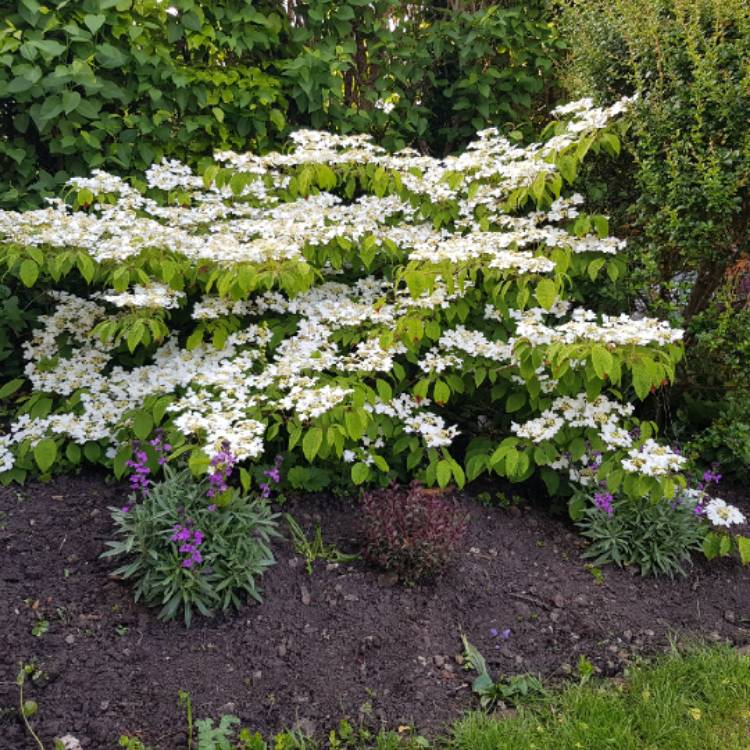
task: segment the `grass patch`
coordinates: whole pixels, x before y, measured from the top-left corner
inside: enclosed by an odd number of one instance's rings
[[[513,718],[499,719],[480,713],[471,713],[454,725],[446,746],[452,750],[593,750],[613,748],[619,750],[750,750],[750,669],[748,658],[727,647],[691,649],[685,653],[673,652],[651,665],[630,670],[623,682],[600,681],[567,687],[537,704],[523,707]]]

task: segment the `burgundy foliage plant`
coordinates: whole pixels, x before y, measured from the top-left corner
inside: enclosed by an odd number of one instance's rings
[[[365,493],[362,503],[361,528],[364,539],[363,556],[371,562],[395,574],[405,583],[412,583],[434,575],[443,569],[453,557],[465,531],[467,516],[460,509],[452,497],[439,494],[415,482],[406,487],[394,485],[386,489],[377,489]]]

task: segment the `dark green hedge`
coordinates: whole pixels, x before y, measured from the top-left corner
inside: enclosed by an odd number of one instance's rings
[[[280,143],[291,128],[307,126],[345,132],[371,132],[388,147],[411,145],[436,154],[460,147],[474,131],[488,125],[528,128],[536,110],[544,107],[553,60],[559,45],[554,27],[546,20],[542,4],[530,3],[508,8],[491,5],[463,13],[439,7],[439,3],[409,4],[409,16],[402,9],[406,4],[371,0],[317,0],[290,2],[235,0],[164,0],[16,0],[0,18],[0,207],[16,207],[54,193],[68,176],[101,168],[125,174],[138,172],[164,156],[195,162],[221,148],[265,150]]]

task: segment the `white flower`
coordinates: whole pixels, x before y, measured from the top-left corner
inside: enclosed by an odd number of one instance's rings
[[[183,292],[173,290],[164,285],[155,283],[148,286],[135,285],[131,292],[115,293],[103,293],[92,295],[94,298],[101,299],[118,307],[146,307],[167,309],[178,307],[180,299],[186,297]]]
[[[705,512],[706,516],[714,526],[728,527],[737,524],[742,524],[746,521],[744,514],[736,507],[727,503],[722,498],[714,498],[705,505]]]
[[[686,462],[685,458],[675,453],[666,446],[660,445],[653,439],[648,439],[642,446],[630,450],[627,459],[623,459],[621,463],[623,468],[628,472],[641,474],[654,477],[663,476],[679,470]]]

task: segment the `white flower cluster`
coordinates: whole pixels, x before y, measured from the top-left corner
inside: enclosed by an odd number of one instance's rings
[[[601,395],[590,401],[585,394],[580,394],[575,397],[559,397],[553,401],[552,405],[538,417],[522,424],[512,423],[512,430],[517,436],[538,443],[553,439],[563,427],[580,427],[596,429],[600,438],[612,449],[630,447],[633,441],[631,435],[620,424],[621,419],[632,414],[633,410],[632,404],[621,404]]]
[[[121,308],[127,307],[169,309],[178,307],[180,299],[185,297],[185,293],[173,290],[162,284],[153,283],[147,286],[135,285],[131,291],[119,293],[100,293],[91,295],[93,299],[100,299]]]
[[[644,444],[629,451],[628,458],[622,460],[622,467],[629,472],[652,477],[665,476],[679,471],[686,464],[686,459],[673,451],[668,447],[660,444],[652,439],[647,439]]]
[[[723,527],[728,527],[734,525],[744,524],[746,519],[743,513],[735,506],[729,504],[721,498],[713,498],[705,505],[704,509],[706,516],[714,526]]]
[[[518,337],[527,338],[533,345],[543,345],[555,342],[573,343],[586,341],[608,345],[623,346],[633,345],[642,346],[654,345],[661,346],[680,341],[683,336],[683,330],[671,328],[667,322],[649,318],[633,319],[624,314],[616,317],[602,315],[600,322],[593,311],[578,308],[572,311],[571,320],[551,327],[545,324],[534,311],[529,311],[520,319],[516,330]]]
[[[426,410],[430,403],[428,399],[418,400],[407,394],[402,394],[388,402],[379,401],[373,406],[366,406],[368,410],[378,414],[384,414],[399,420],[404,424],[405,432],[419,434],[427,447],[437,448],[450,445],[455,437],[459,434],[457,425],[447,426],[442,417]]]

